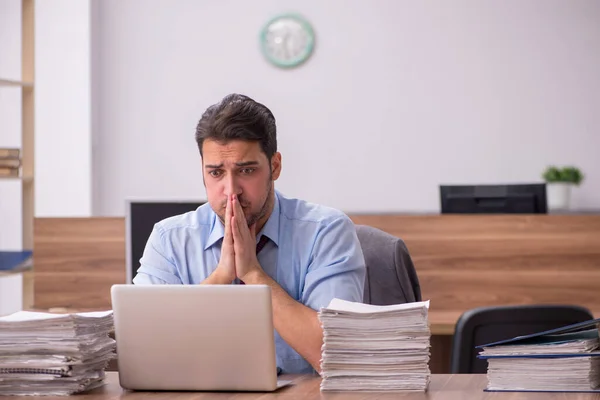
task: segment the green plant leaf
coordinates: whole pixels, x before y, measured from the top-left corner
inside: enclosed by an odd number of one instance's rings
[[[560,182],[561,180],[561,173],[559,169],[554,166],[550,166],[544,171],[543,175],[543,179],[547,182]]]
[[[583,181],[584,177],[583,173],[575,166],[566,166],[561,168],[554,166],[547,167],[542,176],[545,181],[549,183],[558,182],[566,183],[570,183],[578,185]]]

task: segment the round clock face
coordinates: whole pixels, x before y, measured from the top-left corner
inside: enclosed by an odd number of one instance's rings
[[[266,24],[261,33],[261,46],[264,54],[267,59],[274,64],[280,67],[291,67],[299,65],[308,59],[312,52],[314,47],[314,35],[313,30],[309,23],[304,19],[297,15],[288,14],[276,17]]]

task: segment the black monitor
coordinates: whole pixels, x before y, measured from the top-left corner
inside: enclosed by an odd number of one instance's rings
[[[546,183],[540,183],[530,184],[484,185],[440,185],[441,209],[441,214],[547,214]]]
[[[152,231],[154,224],[166,218],[195,210],[206,202],[198,201],[128,201],[126,207],[126,265],[127,283],[131,283],[135,276],[140,265],[139,261],[143,254],[149,236]]]

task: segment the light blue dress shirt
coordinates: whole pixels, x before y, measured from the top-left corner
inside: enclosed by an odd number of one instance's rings
[[[353,222],[343,213],[334,209],[300,200],[287,198],[275,190],[275,201],[272,214],[257,237],[257,243],[262,234],[270,239],[258,255],[258,259],[264,271],[273,279],[295,300],[316,311],[328,305],[333,298],[362,302],[366,269],[363,255]],[[146,245],[134,283],[139,284],[198,284],[205,280],[216,268],[219,263],[224,226],[207,202],[194,211],[168,218],[156,224]],[[305,373],[314,371],[310,364],[289,346],[275,330],[277,365],[285,373]]]

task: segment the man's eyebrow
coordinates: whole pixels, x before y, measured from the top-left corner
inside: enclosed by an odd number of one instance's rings
[[[244,161],[246,162],[241,162],[236,163],[234,164],[238,167],[242,167],[253,166],[259,165],[259,161]],[[215,164],[207,164],[203,167],[206,169],[218,169],[223,167],[224,165],[225,164],[221,163],[217,165]]]
[[[236,163],[236,166],[240,167],[244,167],[257,165],[259,164],[258,161],[245,161],[247,162],[242,162]]]
[[[205,165],[206,170],[207,169],[216,169],[221,168],[223,167],[223,163],[216,165],[207,165],[209,164]]]

